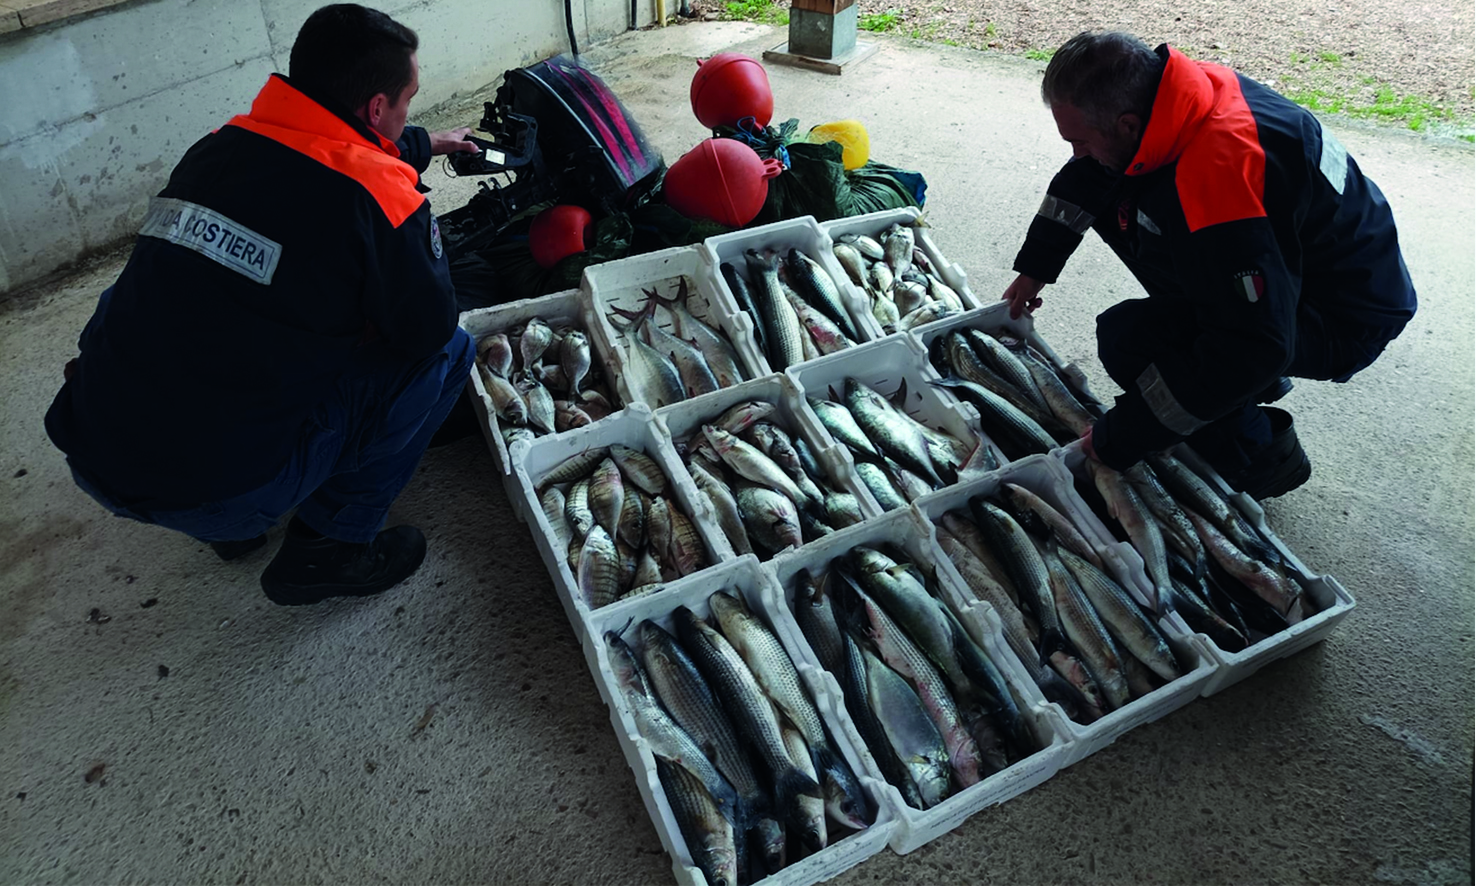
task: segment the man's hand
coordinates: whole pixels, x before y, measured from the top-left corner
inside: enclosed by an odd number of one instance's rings
[[[1046,284],[1027,275],[1021,274],[1009,286],[1002,295],[1002,299],[1010,302],[1009,314],[1012,319],[1018,319],[1023,312],[1032,312],[1043,304],[1039,294]]]
[[[1090,459],[1101,462],[1096,453],[1093,443],[1093,435],[1094,425],[1088,427],[1080,438],[1083,451]]]
[[[467,140],[467,136],[473,131],[471,127],[462,127],[449,131],[429,133],[430,142],[432,155],[441,155],[459,152],[474,152],[478,150],[475,144]]]

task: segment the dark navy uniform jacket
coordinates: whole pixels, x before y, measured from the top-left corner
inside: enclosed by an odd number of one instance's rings
[[[457,317],[449,269],[429,203],[416,187],[431,154],[425,131],[407,128],[406,154],[351,116],[333,113],[275,74],[256,97],[249,115],[238,116],[190,148],[150,207],[127,266],[82,333],[77,367],[46,415],[47,432],[77,470],[120,503],[154,511],[190,508],[251,491],[279,474],[300,437],[312,410],[335,389],[362,343],[381,341],[408,366],[441,350],[454,332]]]
[[[1197,321],[1176,341],[1150,343],[1156,359],[1094,427],[1093,446],[1106,464],[1123,468],[1247,403],[1279,377],[1292,359],[1298,322],[1316,323],[1330,335],[1386,342],[1415,314],[1416,296],[1399,249],[1393,216],[1383,194],[1312,114],[1265,87],[1222,66],[1193,62],[1174,49],[1160,47],[1166,65],[1142,142],[1124,175],[1116,177],[1092,159],[1072,160],[1057,174],[1014,265],[1016,271],[1052,283],[1089,226],[1097,231],[1153,297],[1186,303]]]

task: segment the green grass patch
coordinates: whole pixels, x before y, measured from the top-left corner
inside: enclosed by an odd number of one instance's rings
[[[1450,109],[1414,95],[1399,95],[1386,84],[1373,89],[1371,96],[1366,91],[1358,93],[1335,92],[1324,88],[1312,88],[1288,89],[1284,94],[1290,99],[1314,111],[1326,113],[1344,114],[1355,119],[1372,120],[1387,124],[1403,126],[1415,132],[1425,132],[1437,127],[1446,128],[1461,126],[1461,122]],[[1473,121],[1467,120],[1464,127],[1469,128]]]
[[[1024,52],[1024,56],[1029,59],[1040,61],[1048,61],[1053,57],[1055,50],[1028,49]]]
[[[865,14],[858,16],[858,29],[879,33],[886,32],[897,27],[902,17],[899,11],[889,10],[885,12]],[[918,36],[915,28],[912,36]]]
[[[787,8],[778,6],[774,0],[727,0],[723,16],[727,20],[751,21],[755,23],[785,26],[789,24],[789,13]]]

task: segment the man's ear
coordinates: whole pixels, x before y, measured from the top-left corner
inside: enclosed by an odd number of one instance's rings
[[[362,115],[366,123],[372,128],[377,129],[383,120],[390,105],[389,97],[382,92],[372,97],[366,104]]]
[[[1141,137],[1143,132],[1142,120],[1140,116],[1134,113],[1126,113],[1119,116],[1117,120],[1117,135],[1135,141]]]

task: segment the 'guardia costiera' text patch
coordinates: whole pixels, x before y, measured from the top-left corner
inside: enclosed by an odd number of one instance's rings
[[[281,255],[281,245],[205,207],[175,198],[153,197],[139,234],[165,240],[192,250],[263,285],[270,284]]]

